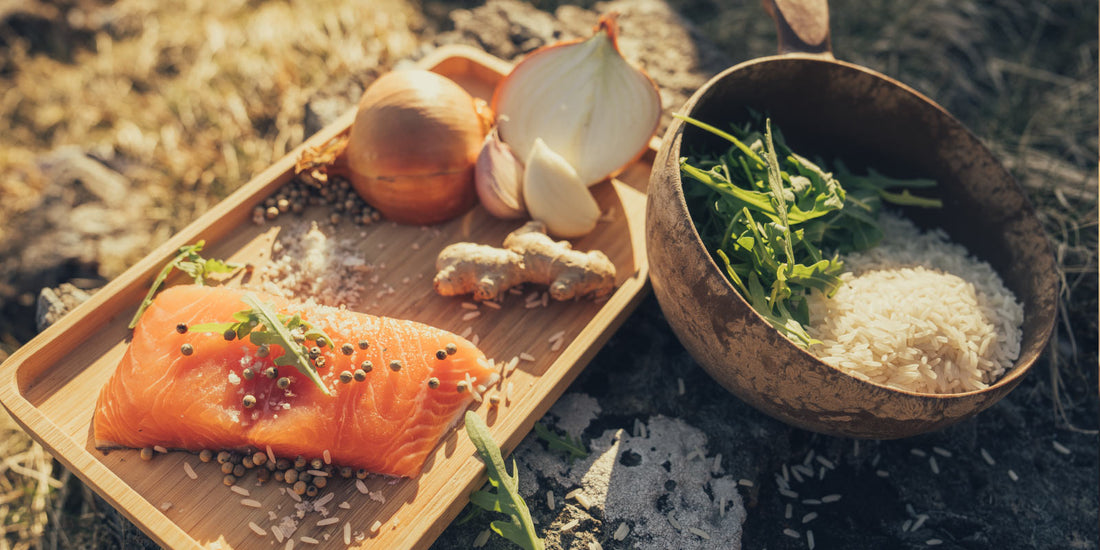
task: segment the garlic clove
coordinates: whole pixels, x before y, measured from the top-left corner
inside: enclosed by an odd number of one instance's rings
[[[552,150],[543,140],[536,138],[526,162],[523,180],[523,192],[528,211],[533,219],[544,223],[551,235],[567,238],[583,236],[594,229],[600,216],[600,209],[592,194],[573,168],[563,157]]]
[[[617,45],[617,26],[613,15],[601,17],[593,36],[585,40],[558,43],[536,50],[521,61],[497,87],[493,100],[501,139],[513,148],[520,159],[529,156],[535,140],[540,138],[571,165],[585,185],[592,185],[615,173],[642,154],[657,129],[661,112],[661,102],[658,88],[645,73],[629,64],[623,57]]]
[[[511,148],[500,140],[497,130],[493,129],[486,137],[476,162],[475,169],[476,190],[482,206],[493,216],[504,219],[514,219],[523,217],[526,213],[522,196],[522,180],[524,168],[522,163],[515,155]]]

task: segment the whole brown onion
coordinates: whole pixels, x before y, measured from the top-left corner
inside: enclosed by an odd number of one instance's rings
[[[410,224],[434,224],[456,217],[471,208],[477,200],[473,176],[475,162],[492,118],[484,101],[476,100],[452,80],[431,71],[412,69],[389,72],[371,84],[361,97],[344,154],[352,186],[370,204],[392,221]]]

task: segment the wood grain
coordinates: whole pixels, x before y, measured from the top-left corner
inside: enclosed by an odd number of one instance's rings
[[[273,536],[259,537],[247,526],[251,522],[269,528],[268,509],[281,517],[292,513],[294,503],[275,482],[256,487],[253,476],[240,483],[263,506],[258,510],[240,505],[242,497],[223,486],[217,465],[201,463],[193,453],[173,452],[142,462],[134,450],[101,453],[91,444],[90,423],[98,391],[120,360],[130,334],[126,326],[155,275],[181,246],[206,239],[206,256],[253,263],[259,269],[269,261],[278,235],[304,220],[290,217],[255,226],[251,220],[251,209],[293,178],[293,165],[301,152],[347,130],[355,115],[350,111],[200,217],[0,365],[0,400],[18,423],[67,467],[161,545],[171,548],[246,548],[273,544]],[[431,289],[435,256],[449,243],[465,240],[498,245],[517,224],[492,218],[479,206],[457,220],[428,228],[381,222],[368,227],[336,226],[337,235],[356,239],[356,252],[375,266],[378,282],[363,281],[365,292],[354,310],[416,320],[459,333],[470,327],[484,353],[500,362],[526,352],[536,359],[523,362],[491,392],[513,385],[512,398],[493,411],[486,404],[479,408],[505,453],[513,450],[641,300],[648,288],[644,236],[645,202],[653,150],[617,177],[592,187],[600,206],[611,218],[590,235],[574,242],[576,249],[603,249],[618,270],[617,291],[603,303],[577,301],[527,309],[522,295],[508,296],[499,311],[482,306],[480,317],[463,322],[462,298],[441,298]],[[320,539],[320,548],[344,548],[342,526],[347,521],[361,540],[352,540],[351,548],[427,548],[485,482],[485,470],[460,425],[446,436],[416,479],[368,478],[369,489],[383,496],[385,503],[361,495],[354,483],[338,480],[322,491],[336,494],[328,508],[341,520],[331,526],[314,526],[317,515],[303,523],[293,535]],[[479,50],[449,46],[424,59],[419,65],[450,77],[478,97],[487,98],[510,65]],[[566,345],[552,352],[547,336],[564,330]],[[326,211],[318,207],[307,210],[304,219],[326,223]],[[196,481],[185,475],[185,462],[200,475]],[[368,532],[376,520],[383,525],[375,535]],[[225,284],[243,285],[238,276]],[[350,509],[336,508],[346,500]]]

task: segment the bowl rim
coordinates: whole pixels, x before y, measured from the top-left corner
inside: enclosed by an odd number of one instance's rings
[[[865,384],[873,388],[919,399],[930,399],[947,403],[969,400],[984,394],[1010,391],[1021,381],[1047,346],[1054,322],[1054,316],[1040,327],[1041,351],[1021,362],[1020,355],[1008,370],[986,388],[954,393],[936,393],[918,392],[885,385],[860,378],[825,362],[805,348],[798,345],[774,327],[755,310],[732,284],[703,242],[686,202],[681,171],[671,170],[676,209],[684,216],[691,228],[690,245],[707,258],[708,271],[717,275],[726,291],[750,311],[755,318],[780,336],[805,359],[856,382],[860,385]],[[1015,192],[1022,194],[1024,215],[1034,218],[1037,214],[1032,203],[1015,178],[972,131],[945,109],[920,92],[897,80],[866,67],[827,56],[802,53],[787,53],[750,59],[732,66],[718,73],[697,89],[676,113],[689,116],[715,85],[733,73],[748,67],[767,63],[797,61],[837,66],[883,82],[913,96],[926,108],[931,108],[963,132],[963,138],[971,141],[994,162],[994,166],[1005,175]],[[679,159],[686,122],[674,115],[662,141],[669,148],[665,159]],[[1049,237],[1044,236],[1042,256],[1054,258]],[[993,270],[1003,282],[1003,277],[997,269]],[[968,248],[967,257],[975,257]],[[1014,292],[1013,299],[1020,302]]]

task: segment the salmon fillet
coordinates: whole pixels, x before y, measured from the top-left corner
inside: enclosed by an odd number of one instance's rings
[[[134,329],[132,340],[115,372],[100,392],[93,420],[94,442],[98,449],[160,447],[189,450],[270,449],[277,456],[315,458],[328,453],[332,463],[395,476],[417,476],[427,457],[475,397],[478,385],[490,386],[498,378],[481,351],[461,336],[420,323],[370,315],[321,306],[296,304],[277,297],[254,293],[280,314],[296,315],[327,333],[335,345],[322,350],[325,364],[317,373],[333,395],[327,395],[293,366],[278,367],[279,376],[291,379],[287,389],[278,388],[277,381],[261,374],[283,350],[274,344],[268,357],[258,357],[258,347],[246,339],[227,341],[221,333],[177,332],[177,324],[231,323],[235,312],[251,309],[243,300],[245,290],[186,285],[172,287],[160,292]],[[355,372],[366,360],[374,366],[363,381],[340,382],[340,372]],[[243,405],[246,394],[256,398],[251,408]],[[248,367],[257,374],[249,380],[242,373]],[[180,351],[185,343],[193,350],[188,356]],[[438,354],[452,344],[452,354]],[[390,366],[394,360],[401,362],[396,370]]]

